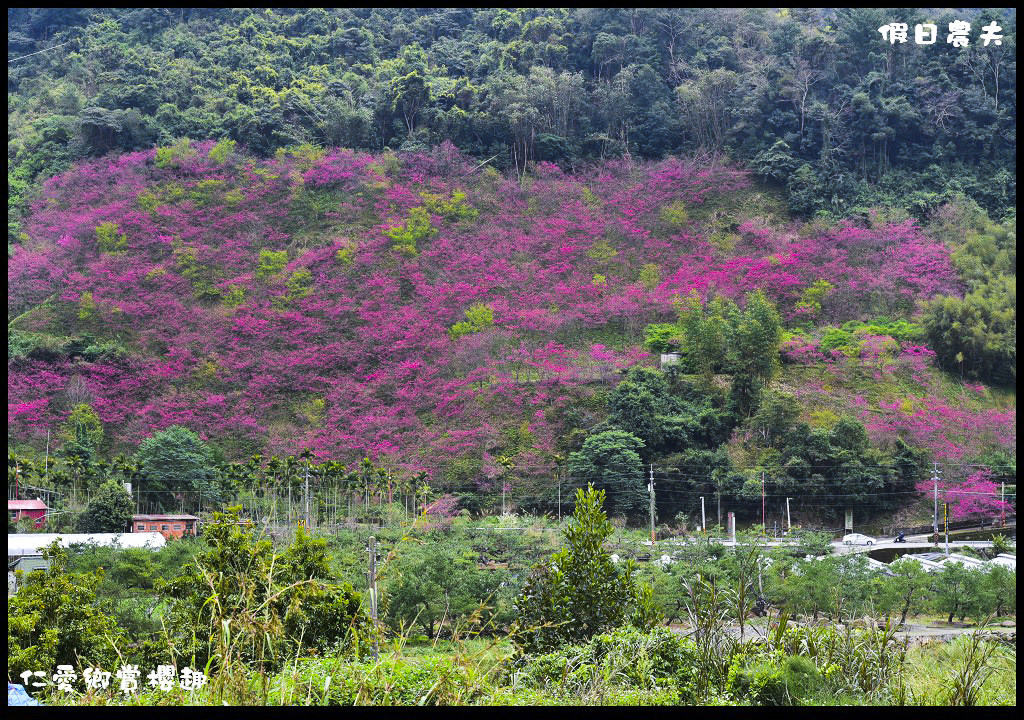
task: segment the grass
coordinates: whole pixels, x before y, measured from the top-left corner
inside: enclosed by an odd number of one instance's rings
[[[912,649],[908,654],[905,676],[909,700],[910,704],[933,705],[968,704],[977,705],[1016,705],[1016,654],[1014,649],[1001,643],[972,638],[964,634],[952,643],[932,644]]]
[[[591,671],[556,682],[541,682],[528,673],[521,677],[509,663],[515,651],[508,639],[471,638],[414,645],[401,638],[384,645],[377,661],[370,656],[293,658],[278,673],[264,674],[236,662],[220,677],[198,692],[147,690],[127,697],[113,690],[70,696],[47,695],[42,699],[49,705],[490,705],[543,706],[676,705],[686,701],[679,675],[656,680],[655,675],[633,665],[652,659],[639,647],[611,645],[606,658],[586,658],[594,667],[577,666],[584,656],[570,662],[571,669]],[[764,658],[792,656],[795,652],[829,668],[818,678],[816,688],[792,701],[815,706],[877,705],[1016,705],[1016,655],[1012,644],[963,635],[954,642],[910,648],[901,673],[894,658],[885,659],[887,640],[865,636],[834,637],[842,642],[829,648],[816,642],[803,651],[780,633],[769,639]],[[703,704],[745,704],[750,698],[727,696],[711,687]],[[855,676],[862,663],[869,674],[864,685]],[[565,648],[567,659],[582,648]]]

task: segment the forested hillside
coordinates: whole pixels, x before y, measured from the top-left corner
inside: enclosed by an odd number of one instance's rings
[[[770,472],[777,492],[911,493],[924,459],[1004,466],[1016,440],[1012,395],[951,382],[936,366],[1002,386],[1016,381],[1013,296],[989,293],[968,307],[965,289],[1014,285],[1014,226],[993,224],[966,199],[944,209],[928,233],[906,216],[872,214],[868,222],[795,223],[740,170],[676,159],[658,162],[608,161],[575,176],[542,162],[524,177],[483,166],[446,143],[431,152],[375,155],[302,146],[263,162],[226,141],[182,142],[170,146],[87,162],[47,181],[25,224],[26,237],[9,258],[9,434],[39,449],[51,428],[93,453],[131,452],[142,439],[175,424],[198,430],[230,459],[311,452],[315,459],[354,463],[365,456],[407,477],[423,470],[437,487],[475,494],[513,488],[546,498],[558,473],[626,488],[620,512],[636,511],[644,465],[675,467],[680,493],[710,486],[741,502],[759,471]],[[683,361],[661,376],[657,352],[681,350]],[[87,415],[103,438],[85,441],[77,428]],[[955,321],[957,311],[975,313],[970,329]],[[971,238],[947,247],[940,232]],[[985,252],[1005,259],[985,264]]]
[[[1015,14],[1012,10],[826,9],[354,9],[50,9],[9,9],[9,183],[12,207],[20,214],[32,183],[87,157],[170,144],[175,138],[232,139],[260,156],[303,142],[365,150],[422,149],[449,140],[468,154],[523,173],[530,161],[552,161],[566,168],[627,154],[648,159],[698,152],[730,159],[781,189],[792,212],[847,217],[879,204],[904,208],[919,219],[958,192],[972,198],[996,219],[1005,215],[1015,196]],[[885,44],[877,29],[888,22],[935,23],[942,35],[934,45]],[[969,47],[957,49],[942,40],[951,20],[972,22]],[[1002,44],[980,42],[981,27],[995,19],[1004,30]]]

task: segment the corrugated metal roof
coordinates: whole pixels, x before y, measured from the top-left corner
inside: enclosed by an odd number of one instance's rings
[[[198,520],[199,518],[195,516],[186,514],[140,514],[138,515],[133,515],[133,521],[147,521],[178,520]]]
[[[976,567],[983,566],[985,562],[976,558],[956,553],[952,553],[944,559],[939,561],[939,565],[945,565],[954,562],[960,563],[968,567]]]
[[[8,510],[45,510],[49,507],[42,501],[37,499],[33,500],[12,500],[8,499]]]
[[[58,539],[60,547],[68,547],[73,544],[93,544],[105,546],[119,546],[123,548],[133,547],[138,548],[143,547],[160,548],[166,544],[166,540],[160,532],[137,532],[135,533],[101,533],[89,534],[67,533],[30,533],[8,534],[8,556],[39,555],[44,548]]]

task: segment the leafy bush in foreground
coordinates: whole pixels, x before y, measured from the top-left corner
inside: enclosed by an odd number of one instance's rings
[[[661,619],[654,607],[650,587],[634,580],[630,562],[622,571],[617,568],[601,545],[615,531],[602,508],[605,493],[590,486],[587,491],[577,490],[574,516],[565,529],[566,547],[552,555],[548,561],[535,567],[517,604],[519,618],[515,641],[523,650],[538,651],[554,648],[568,642],[588,639],[598,633],[628,624],[641,628],[651,628]]]
[[[102,602],[97,604],[96,589],[102,578],[101,572],[90,575],[67,572],[68,554],[54,542],[43,554],[50,563],[48,570],[32,572],[23,577],[18,593],[8,598],[8,681],[20,682],[19,674],[27,670],[51,673],[60,665],[71,665],[80,672],[85,667],[113,668],[119,659],[118,649],[127,646],[127,640]]]

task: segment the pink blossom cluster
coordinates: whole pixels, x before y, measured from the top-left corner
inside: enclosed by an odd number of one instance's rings
[[[1014,511],[1011,504],[1003,500],[1000,485],[993,480],[991,472],[985,468],[975,472],[961,482],[938,481],[938,501],[949,504],[949,520],[956,521],[971,518],[981,518],[989,520]],[[917,484],[916,489],[923,494],[931,497],[935,490],[935,483],[931,479]]]
[[[141,439],[172,424],[187,425],[222,443],[231,454],[313,451],[317,458],[347,461],[364,457],[414,470],[442,471],[461,457],[485,458],[480,482],[488,481],[487,458],[504,454],[508,427],[526,423],[531,447],[518,449],[517,468],[550,469],[566,408],[634,364],[655,362],[641,347],[645,325],[673,319],[676,296],[713,289],[734,298],[761,287],[790,315],[806,287],[824,278],[838,289],[824,301],[828,314],[849,319],[869,310],[907,307],[919,298],[958,290],[947,251],[910,223],[867,229],[851,225],[815,233],[776,230],[757,220],[740,224],[734,253],[712,245],[699,209],[749,185],[743,172],[674,159],[650,165],[616,160],[575,176],[543,163],[527,181],[474,174],[475,163],[447,143],[430,152],[383,158],[340,149],[318,156],[296,152],[259,162],[238,151],[221,164],[209,158],[211,141],[173,162],[156,164],[156,150],[95,159],[47,181],[25,224],[27,237],[9,256],[9,310],[19,333],[39,333],[50,344],[70,338],[123,350],[90,358],[37,351],[9,362],[9,431],[12,438],[33,441],[65,420],[72,400],[91,402],[116,447],[132,450]],[[462,192],[476,216],[430,216],[431,232],[401,253],[388,234],[431,196],[450,198]],[[494,323],[459,336],[449,331],[477,304],[489,307]],[[115,246],[100,248],[99,227],[114,228]],[[685,208],[688,220],[668,222],[665,208]],[[786,350],[815,360],[807,347]]]

